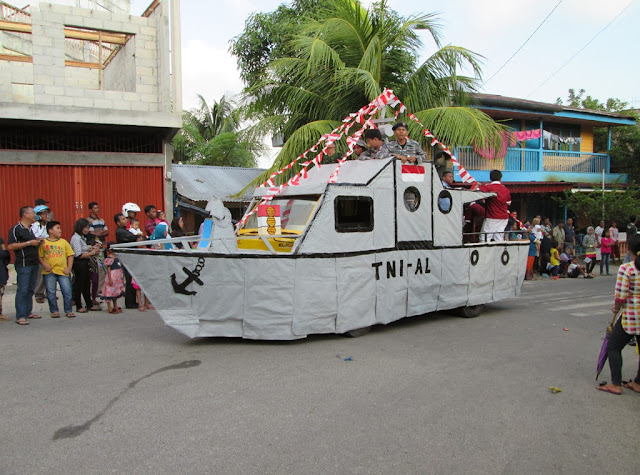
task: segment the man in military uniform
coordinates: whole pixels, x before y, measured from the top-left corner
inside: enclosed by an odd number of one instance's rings
[[[368,129],[363,133],[368,149],[359,155],[358,160],[364,160],[377,159],[390,158],[394,155],[389,152],[380,132],[378,129]]]
[[[408,138],[408,125],[404,122],[398,122],[392,127],[396,140],[394,141],[387,141],[386,145],[388,150],[401,160],[403,164],[414,164],[426,162],[427,158],[426,154],[422,149],[420,145],[417,141]]]

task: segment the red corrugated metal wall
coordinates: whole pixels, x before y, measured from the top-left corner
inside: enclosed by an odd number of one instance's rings
[[[99,203],[102,218],[106,221],[110,230],[109,239],[115,240],[114,214],[121,212],[122,204],[131,201],[137,203],[142,210],[146,204],[153,204],[160,208],[164,207],[164,171],[162,166],[94,166],[22,164],[18,165],[0,164],[0,232],[6,243],[9,229],[19,220],[19,208],[28,204],[33,206],[36,199],[41,198],[48,200],[56,220],[61,222],[64,238],[68,240],[73,232],[73,225],[78,218],[88,216],[87,204],[94,201]],[[144,226],[144,212],[138,215]]]

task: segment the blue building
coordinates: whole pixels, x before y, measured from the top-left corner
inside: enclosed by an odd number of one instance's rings
[[[520,217],[530,219],[537,214],[551,217],[553,221],[566,218],[566,210],[550,197],[560,195],[567,189],[585,189],[602,188],[603,178],[606,187],[627,183],[628,177],[623,174],[611,173],[609,154],[594,152],[594,128],[607,128],[609,136],[607,151],[610,147],[612,127],[635,125],[635,118],[607,112],[587,110],[496,95],[476,94],[474,106],[509,127],[511,131],[502,150],[484,150],[480,147],[460,147],[454,152],[462,165],[480,182],[488,182],[490,169],[500,169],[503,174],[503,182],[511,190],[513,199],[511,209],[517,211]]]

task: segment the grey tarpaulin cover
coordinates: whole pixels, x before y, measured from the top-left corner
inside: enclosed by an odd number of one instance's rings
[[[482,304],[519,295],[526,266],[528,241],[480,244],[462,244],[462,216],[464,204],[491,196],[487,193],[450,189],[451,209],[445,213],[438,208],[438,200],[443,187],[432,166],[405,168],[395,159],[345,162],[336,184],[326,183],[335,165],[313,168],[299,186],[286,188],[284,194],[291,203],[298,197],[318,199],[295,245],[284,252],[215,246],[203,251],[118,248],[118,255],[151,300],[167,324],[189,336],[225,336],[258,339],[294,339],[317,333],[340,333],[434,311]],[[337,224],[338,200],[344,197],[373,202],[371,212],[348,218],[365,220],[370,227],[365,230],[345,231]],[[181,291],[179,285],[197,268],[199,281],[191,280]],[[261,196],[265,190],[259,188],[254,195]]]

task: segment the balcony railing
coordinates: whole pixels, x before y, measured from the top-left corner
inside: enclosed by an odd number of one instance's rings
[[[456,157],[463,167],[470,170],[489,170],[496,169],[504,171],[540,171],[586,173],[601,173],[603,169],[609,174],[609,158],[608,154],[559,151],[515,148],[509,148],[505,157],[500,159],[487,159],[482,157],[471,147],[457,147],[456,152]]]

